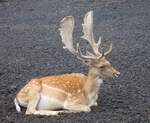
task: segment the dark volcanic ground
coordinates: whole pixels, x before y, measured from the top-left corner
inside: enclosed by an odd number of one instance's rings
[[[94,122],[99,123],[150,123],[150,25],[150,0],[8,0],[5,2],[2,0],[0,3],[0,107],[0,123],[52,123],[50,122],[67,123],[77,122],[81,123],[86,122],[90,123]],[[101,35],[103,40],[103,46],[108,50],[108,45],[111,41],[113,44],[113,52],[108,58],[116,69],[117,68],[121,73],[119,78],[112,80],[106,80],[102,86],[99,94],[98,107],[93,107],[91,113],[64,114],[58,117],[38,116],[24,116],[25,109],[23,109],[22,113],[17,113],[14,106],[13,101],[18,90],[26,84],[26,82],[32,78],[39,76],[76,72],[81,72],[87,74],[87,67],[70,53],[66,51],[62,48],[62,45],[58,30],[59,21],[65,16],[72,15],[75,17],[76,23],[74,34],[74,41],[84,41],[78,37],[82,36],[81,28],[81,24],[85,13],[90,10],[94,10],[94,34],[97,40],[99,35]],[[81,43],[83,48],[88,43]]]

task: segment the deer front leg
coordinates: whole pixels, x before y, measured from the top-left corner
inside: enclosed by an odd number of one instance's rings
[[[98,94],[96,94],[95,101],[93,105],[91,106],[98,106],[97,102],[98,96]]]
[[[64,108],[69,110],[73,112],[79,112],[83,111],[86,112],[90,112],[91,110],[89,106],[88,105],[78,104],[70,104],[66,103],[64,106]]]

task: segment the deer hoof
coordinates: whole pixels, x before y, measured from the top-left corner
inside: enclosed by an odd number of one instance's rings
[[[85,112],[90,112],[91,111],[90,107],[86,107],[85,110]]]

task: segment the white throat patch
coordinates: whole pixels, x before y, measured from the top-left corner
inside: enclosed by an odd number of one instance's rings
[[[103,80],[98,77],[97,76],[96,80],[99,87],[103,82]]]
[[[94,90],[93,92],[88,95],[89,101],[88,105],[90,106],[94,105],[95,102],[98,95],[98,92],[100,87],[103,82],[103,80],[98,77],[97,76],[96,80],[98,88],[98,90]]]

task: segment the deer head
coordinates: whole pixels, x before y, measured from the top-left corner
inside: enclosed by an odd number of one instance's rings
[[[94,53],[92,53],[88,51],[87,50],[85,55],[83,55],[79,47],[79,43],[77,43],[76,48],[73,47],[72,32],[73,34],[74,24],[74,19],[72,16],[68,16],[62,19],[60,23],[60,29],[59,27],[61,38],[62,38],[62,42],[65,44],[65,48],[67,49],[73,54],[77,56],[77,58],[81,59],[85,64],[89,66],[90,69],[95,76],[98,76],[102,78],[111,77],[118,77],[119,73],[120,74],[117,70],[112,67],[110,63],[106,58],[107,55],[111,53],[112,49],[112,44],[111,42],[110,47],[108,51],[106,52],[105,53],[103,48],[101,53],[100,54],[99,49],[101,42],[101,37],[99,37],[99,39],[97,43],[95,42],[93,32],[93,11],[89,11],[85,16],[84,19],[84,23],[82,24],[83,28],[83,31],[84,35],[80,38],[86,39],[92,48],[93,52]]]

